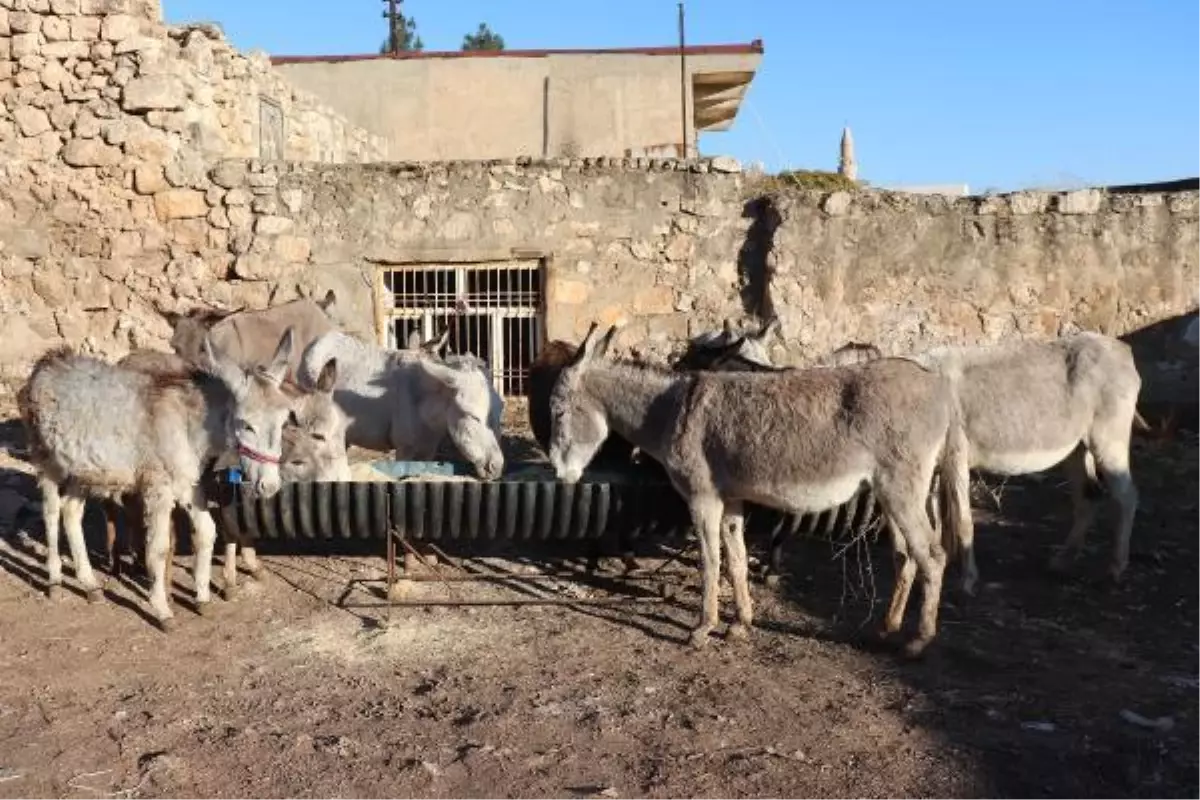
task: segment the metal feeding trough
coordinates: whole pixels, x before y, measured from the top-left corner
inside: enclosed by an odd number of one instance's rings
[[[596,560],[600,555],[628,555],[651,543],[684,542],[692,527],[686,503],[660,473],[636,469],[587,471],[577,484],[560,483],[545,463],[512,463],[498,480],[487,482],[453,479],[471,474],[468,465],[451,462],[378,461],[370,465],[385,478],[379,481],[285,483],[278,493],[267,500],[246,498],[236,472],[223,481],[218,495],[220,527],[241,542],[288,540],[312,543],[325,550],[356,541],[384,541],[387,549],[389,600],[391,606],[397,547],[419,561],[426,561],[419,551],[423,547],[449,562],[443,547],[469,557],[493,543],[559,544]],[[832,540],[843,532],[861,530],[875,516],[875,499],[865,489],[844,505],[819,514],[792,515],[752,505],[747,507],[746,528],[748,537],[771,537],[771,570],[778,574],[782,543],[793,535]],[[446,580],[441,576],[414,579]],[[498,577],[476,574],[475,579]]]

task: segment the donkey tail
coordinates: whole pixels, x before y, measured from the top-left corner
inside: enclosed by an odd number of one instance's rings
[[[939,466],[938,500],[941,512],[941,542],[948,559],[958,557],[964,544],[973,538],[973,531],[966,529],[971,523],[969,484],[969,449],[961,414],[955,402],[948,428]]]
[[[1153,429],[1135,408],[1133,419],[1133,429],[1143,433],[1152,431]]]

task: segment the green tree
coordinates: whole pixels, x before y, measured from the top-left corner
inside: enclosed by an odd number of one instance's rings
[[[503,37],[493,32],[486,23],[480,23],[476,32],[464,36],[461,50],[466,51],[488,50],[497,51],[506,49]]]
[[[389,35],[380,48],[380,53],[384,54],[392,52],[415,51],[423,50],[423,42],[416,32],[416,24],[414,20],[406,17],[398,8],[393,25],[389,19]],[[385,18],[389,18],[389,11],[383,12]],[[397,0],[397,7],[401,3]]]

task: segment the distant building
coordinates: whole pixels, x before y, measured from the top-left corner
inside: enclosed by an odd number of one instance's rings
[[[697,133],[729,129],[764,53],[761,39],[750,43],[685,47],[686,136],[682,126],[680,49],[675,47],[580,50],[530,50],[429,52],[352,56],[281,56],[271,59],[278,72],[294,85],[316,95],[357,124],[388,139],[393,160],[442,160],[561,156],[679,156],[685,139],[688,155],[696,155]]]

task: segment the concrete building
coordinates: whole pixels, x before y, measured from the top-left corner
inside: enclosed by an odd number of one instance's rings
[[[271,59],[277,71],[294,85],[315,94],[358,125],[389,140],[393,160],[466,160],[535,156],[678,156],[685,139],[689,156],[697,153],[697,133],[729,129],[764,52],[761,39],[745,44],[688,46],[682,56],[678,47],[583,50],[536,50],[428,52],[353,56],[282,56]],[[686,133],[683,127],[681,93],[686,93]]]

